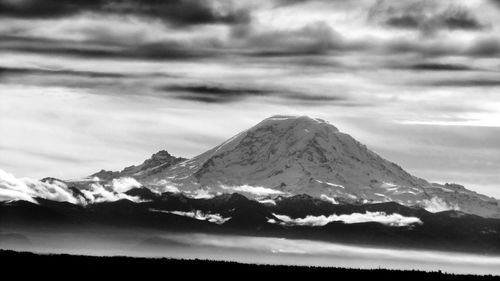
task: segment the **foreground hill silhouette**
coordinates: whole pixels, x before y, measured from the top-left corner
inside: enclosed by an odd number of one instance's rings
[[[361,205],[333,204],[305,195],[300,195],[276,200],[276,205],[263,204],[237,193],[222,195],[207,199],[193,199],[180,194],[165,193],[160,195],[147,193],[146,188],[131,190],[131,192],[152,201],[136,202],[125,200],[98,203],[87,206],[79,206],[64,202],[57,202],[38,198],[38,204],[22,201],[0,203],[0,229],[16,233],[31,232],[39,232],[45,230],[69,231],[74,229],[98,231],[106,227],[116,227],[124,231],[140,227],[146,232],[155,230],[211,233],[216,234],[230,234],[315,240],[362,245],[419,249],[428,249],[498,255],[500,251],[500,220],[484,218],[453,211],[431,213],[419,208],[411,208],[393,202]],[[323,225],[289,225],[279,219],[275,214],[285,215],[291,218],[303,218],[309,215],[318,216],[343,215],[349,217],[367,213],[378,214],[385,216],[397,215],[417,219],[421,222],[404,226],[396,226],[373,222],[345,223],[341,221],[333,221]],[[216,223],[210,221],[206,214],[219,215],[223,221]],[[187,216],[190,212],[201,217],[195,218]]]
[[[233,262],[200,260],[184,260],[161,258],[101,257],[66,255],[42,255],[26,252],[20,252],[0,250],[0,260],[2,260],[2,267],[11,269],[17,268],[21,265],[30,269],[22,273],[26,277],[32,274],[38,278],[50,277],[52,279],[65,279],[76,274],[80,274],[89,278],[109,276],[115,279],[121,277],[146,279],[144,278],[176,278],[175,276],[186,278],[201,276],[235,280],[238,276],[253,277],[263,277],[278,276],[282,278],[292,277],[297,278],[301,277],[314,278],[325,276],[332,280],[356,279],[375,280],[500,280],[498,276],[457,275],[440,272],[407,271],[380,269],[355,269],[294,266],[245,264]]]

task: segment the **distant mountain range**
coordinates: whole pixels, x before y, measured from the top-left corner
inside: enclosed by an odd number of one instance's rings
[[[40,180],[20,179],[0,170],[0,228],[15,229],[102,227],[139,227],[155,229],[258,235],[311,239],[361,244],[397,246],[500,254],[500,209],[498,200],[477,193],[455,184],[435,184],[411,175],[395,164],[384,159],[354,139],[323,120],[306,117],[273,116],[202,154],[190,159],[172,156],[166,151],[160,151],[139,165],[128,167],[120,171],[100,171],[86,178],[78,180],[65,180],[46,178]]]

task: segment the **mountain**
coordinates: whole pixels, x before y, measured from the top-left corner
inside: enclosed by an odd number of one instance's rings
[[[326,121],[303,116],[273,116],[242,132],[202,154],[187,160],[171,156],[166,151],[158,152],[163,157],[152,157],[141,165],[129,167],[116,174],[104,174],[102,171],[94,175],[106,179],[122,176],[133,177],[146,186],[159,191],[165,191],[166,186],[176,188],[188,194],[196,194],[201,191],[213,194],[232,192],[239,192],[256,199],[270,199],[277,195],[290,196],[300,194],[305,194],[333,202],[357,203],[395,202],[408,206],[422,206],[434,211],[458,210],[487,217],[500,217],[500,208],[497,200],[474,192],[455,184],[438,185],[411,175],[399,166],[383,158],[347,134],[342,132]]]
[[[96,177],[102,180],[109,180],[114,178],[123,177],[142,177],[147,176],[153,174],[159,173],[172,166],[186,160],[185,158],[177,157],[170,155],[166,150],[162,150],[152,155],[148,160],[147,158],[142,164],[135,166],[130,166],[125,168],[121,171],[110,171],[102,170],[90,176],[91,178]]]
[[[23,234],[48,231],[53,233],[80,232],[107,233],[111,231],[123,232],[133,229],[155,234],[158,230],[186,232],[282,237],[379,246],[436,249],[500,254],[500,215],[499,202],[495,199],[473,192],[458,184],[435,184],[413,176],[394,163],[384,159],[350,136],[323,120],[306,117],[273,116],[208,151],[191,159],[176,157],[163,150],[153,155],[140,165],[127,167],[121,171],[101,171],[81,180],[63,180],[49,177],[38,180],[19,178],[0,170],[0,230]]]

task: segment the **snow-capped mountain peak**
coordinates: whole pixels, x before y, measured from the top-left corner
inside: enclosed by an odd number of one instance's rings
[[[305,193],[317,196],[324,194],[335,197],[340,196],[356,200],[378,200],[372,189],[378,188],[379,194],[387,193],[387,182],[393,187],[418,189],[413,192],[422,192],[422,187],[430,184],[408,174],[396,165],[383,159],[348,135],[339,131],[336,127],[325,121],[304,116],[297,117],[287,116],[273,116],[262,121],[255,126],[231,139],[230,141],[199,157],[203,164],[193,175],[200,185],[206,187],[215,187],[219,184],[234,186],[248,185],[253,186],[262,186],[293,194]]]
[[[241,192],[248,196],[261,200],[273,199],[271,197],[304,194],[319,198],[328,198],[328,202],[347,203],[394,202],[409,206],[417,205],[436,211],[454,209],[485,216],[496,216],[500,211],[496,200],[465,189],[459,189],[431,183],[411,175],[399,166],[383,158],[353,138],[326,121],[305,116],[291,116],[277,115],[265,119],[249,129],[234,136],[217,146],[193,158],[186,160],[169,156],[165,164],[153,167],[146,165],[155,159],[146,161],[141,166],[127,168],[123,171],[140,171],[126,174],[135,178],[143,184],[159,191],[178,190],[194,196],[211,196],[221,193]]]

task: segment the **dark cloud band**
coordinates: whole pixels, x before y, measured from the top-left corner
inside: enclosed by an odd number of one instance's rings
[[[156,0],[38,0],[20,1],[0,0],[0,16],[20,18],[54,18],[68,16],[86,12],[110,14],[137,15],[161,20],[176,25],[223,24],[232,24],[246,22],[250,22],[250,14],[248,10],[238,10],[228,7],[221,9],[217,9],[207,1],[185,0],[170,0],[166,1]]]
[[[426,35],[432,35],[441,30],[453,30],[476,31],[485,29],[487,25],[483,23],[472,12],[461,6],[450,6],[445,9],[439,8],[429,2],[423,1],[420,2],[398,3],[400,5],[392,5],[385,1],[378,1],[370,10],[368,14],[368,19],[382,24],[389,27],[401,29],[410,29],[417,30]]]
[[[344,96],[334,95],[327,95],[307,94],[289,90],[285,88],[281,89],[275,89],[268,87],[248,87],[217,84],[183,84],[181,85],[171,85],[160,88],[161,91],[167,92],[177,99],[207,103],[227,103],[240,101],[248,98],[263,97],[276,97],[291,103],[340,105],[345,106],[367,106],[349,99]]]

